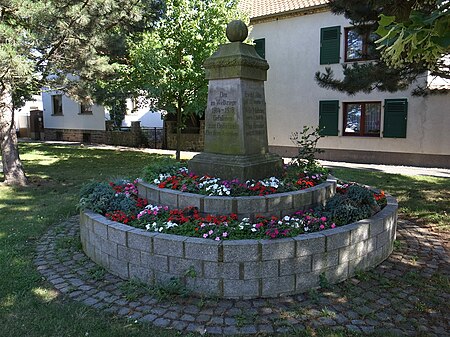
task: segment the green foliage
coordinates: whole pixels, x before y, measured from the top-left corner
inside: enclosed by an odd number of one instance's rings
[[[433,75],[449,78],[450,74],[441,56],[449,53],[449,29],[448,2],[421,0],[417,1],[387,0],[364,2],[356,0],[330,0],[330,8],[333,13],[343,15],[350,20],[360,34],[367,34],[367,32],[375,32],[383,37],[377,41],[369,41],[369,48],[375,51],[375,59],[365,63],[343,64],[343,77],[334,75],[330,68],[326,68],[325,72],[317,72],[314,77],[319,86],[329,89],[344,92],[352,95],[359,92],[369,93],[375,90],[393,92],[405,89],[412,84],[427,70],[431,70]],[[412,93],[416,95],[424,95],[435,92],[419,85]],[[376,42],[380,48],[376,49]]]
[[[143,173],[143,177],[145,181],[152,183],[154,179],[159,178],[159,174],[176,174],[179,168],[183,167],[183,164],[170,157],[162,157],[158,160],[154,160],[144,168]]]
[[[411,11],[408,20],[397,20],[396,16],[380,15],[379,26],[376,32],[381,38],[377,42],[383,54],[383,58],[386,63],[395,68],[401,67],[405,64],[410,64],[423,63],[429,70],[438,70],[442,56],[449,53],[450,49],[450,18],[449,14],[450,6],[450,2],[441,0],[436,2],[436,7],[430,10],[429,6],[416,8]]]
[[[320,173],[324,173],[324,170],[321,166],[316,160],[315,155],[323,152],[323,150],[317,148],[317,144],[321,137],[319,133],[319,128],[314,129],[310,126],[303,126],[303,130],[300,132],[294,132],[291,134],[290,139],[298,148],[298,153],[297,157],[292,158],[290,163],[292,167],[297,167],[300,171]]]
[[[155,29],[144,34],[142,40],[132,44],[131,57],[134,69],[131,75],[137,87],[146,92],[149,98],[157,98],[156,107],[177,116],[177,136],[184,126],[186,118],[191,115],[203,115],[206,106],[207,92],[207,81],[204,76],[203,63],[218,47],[222,43],[226,42],[225,29],[228,22],[239,17],[236,0],[227,1],[217,0],[167,0],[165,4],[165,11],[161,20],[157,22]],[[179,159],[179,138],[177,137],[177,159]]]
[[[78,204],[78,209],[88,209],[100,214],[105,214],[111,211],[120,210],[128,214],[134,213],[137,211],[136,200],[127,196],[125,193],[116,193],[108,183],[104,182],[92,182],[83,187],[80,196],[80,200]]]
[[[348,187],[347,192],[343,194],[338,193],[327,201],[324,211],[325,216],[331,219],[337,225],[343,225],[367,218],[371,217],[374,214],[380,209],[371,191],[365,187],[354,184]]]

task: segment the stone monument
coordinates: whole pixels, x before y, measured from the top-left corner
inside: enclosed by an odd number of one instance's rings
[[[279,156],[269,153],[268,146],[266,111],[264,88],[264,82],[267,78],[268,63],[257,54],[255,48],[251,45],[242,43],[248,36],[247,26],[241,21],[237,20],[231,22],[227,27],[226,33],[230,43],[221,45],[218,51],[205,61],[204,65],[207,79],[209,80],[208,97],[205,121],[205,150],[189,161],[189,170],[200,175],[208,175],[225,179],[232,179],[236,178],[243,182],[249,179],[259,179],[281,174],[282,160]]]

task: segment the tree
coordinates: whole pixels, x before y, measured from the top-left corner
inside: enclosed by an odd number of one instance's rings
[[[449,67],[445,65],[443,56],[449,53],[449,20],[448,1],[435,1],[421,0],[413,1],[393,0],[384,0],[363,2],[355,0],[330,0],[331,11],[336,14],[342,14],[351,21],[359,33],[376,32],[381,39],[369,41],[374,54],[374,59],[369,62],[350,65],[343,64],[343,79],[337,79],[330,68],[325,68],[325,73],[317,72],[315,76],[316,80],[321,87],[345,92],[351,95],[361,91],[366,93],[375,90],[394,92],[400,90],[404,90],[428,70],[433,75],[450,78]],[[420,87],[412,93],[424,95],[430,91]]]
[[[156,98],[156,107],[177,116],[177,132],[176,159],[180,160],[180,147],[181,131],[188,115],[202,115],[206,107],[207,89],[207,84],[202,66],[204,61],[215,51],[220,44],[226,42],[225,29],[228,22],[239,17],[236,0],[227,1],[217,0],[167,0],[166,4],[165,13],[153,31],[145,34],[141,43],[135,44],[132,53],[134,68],[133,78],[139,87],[147,92],[148,98]]]
[[[114,72],[117,68],[117,64],[110,56],[114,55],[111,51],[112,36],[148,25],[158,13],[158,3],[154,0],[47,0],[43,1],[21,0],[0,0],[0,128],[2,161],[5,183],[13,185],[27,185],[27,179],[19,155],[14,123],[14,111],[23,104],[31,94],[39,91],[41,86],[54,84],[72,91],[85,81],[94,81]],[[76,77],[77,81],[70,80]]]

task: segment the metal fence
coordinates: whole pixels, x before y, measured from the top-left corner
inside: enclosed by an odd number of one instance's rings
[[[164,148],[164,129],[161,127],[141,127],[142,134],[144,135],[147,140],[147,145],[149,148],[160,149]]]

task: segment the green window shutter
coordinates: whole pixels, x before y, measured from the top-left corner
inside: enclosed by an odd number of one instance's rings
[[[326,101],[319,101],[319,122],[320,134],[326,136],[338,136],[338,124],[339,104],[339,100],[328,100]]]
[[[339,25],[334,27],[327,27],[321,29],[320,49],[320,64],[328,64],[339,63],[340,59],[340,41],[341,29]]]
[[[406,138],[407,118],[407,112],[408,106],[407,99],[386,99],[384,107],[384,123],[383,136],[387,138]]]
[[[263,37],[262,39],[258,39],[254,40],[255,45],[255,49],[258,54],[261,58],[265,59],[265,40]]]

